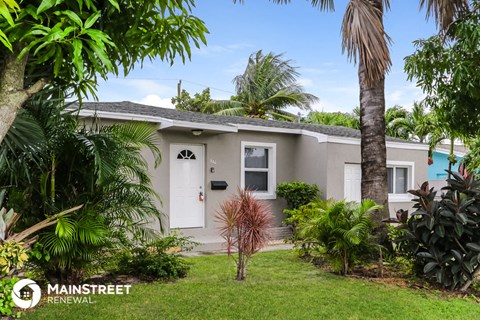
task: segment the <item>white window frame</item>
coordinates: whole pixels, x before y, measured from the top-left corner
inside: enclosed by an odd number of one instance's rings
[[[393,184],[395,189],[395,178],[396,172],[395,168],[407,168],[407,174],[408,178],[407,185],[407,190],[413,189],[414,178],[415,168],[415,163],[406,161],[387,161],[386,168],[393,168],[393,180],[394,178]],[[400,194],[392,193],[387,194],[389,198],[389,202],[410,202],[413,196],[408,193]]]
[[[268,161],[268,185],[267,192],[259,191],[253,191],[253,193],[257,199],[276,199],[275,186],[276,188],[276,143],[253,142],[243,141],[241,143],[241,160],[240,185],[243,190],[245,187],[245,171],[259,171],[263,172],[267,170],[263,169],[245,168],[245,149],[250,147],[255,148],[264,148],[269,150]]]

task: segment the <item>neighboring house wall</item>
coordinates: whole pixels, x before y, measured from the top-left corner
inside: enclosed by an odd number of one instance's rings
[[[430,186],[435,188],[435,190],[439,191],[437,194],[439,197],[440,193],[440,189],[446,186],[446,181],[448,174],[445,170],[447,170],[449,166],[448,156],[448,151],[438,152],[440,151],[433,151],[432,156],[433,164],[428,166],[428,179]],[[463,158],[456,151],[456,155],[457,163],[454,165],[452,165],[452,171],[458,172],[459,165]]]

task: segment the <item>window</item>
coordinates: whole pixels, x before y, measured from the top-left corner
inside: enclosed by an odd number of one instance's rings
[[[177,159],[183,159],[192,160],[196,160],[195,154],[192,151],[188,150],[183,150],[177,155]]]
[[[408,190],[412,189],[413,173],[414,164],[407,162],[392,162],[387,164],[387,170],[388,192],[391,198],[404,198],[407,200],[409,200]]]
[[[242,142],[241,161],[241,187],[247,189],[254,191],[254,194],[260,199],[275,199],[276,171],[275,173],[276,144],[264,143]]]

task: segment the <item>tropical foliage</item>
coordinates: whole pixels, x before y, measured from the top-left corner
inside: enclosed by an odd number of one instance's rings
[[[341,126],[356,129],[360,129],[359,108],[354,108],[353,113],[331,112],[325,112],[313,111],[308,114],[306,118],[305,117],[302,122],[315,124],[337,126]]]
[[[245,190],[240,190],[233,198],[222,203],[216,217],[220,224],[220,234],[226,241],[228,255],[233,256],[232,251],[237,250],[237,258],[234,258],[237,268],[236,280],[244,280],[247,275],[247,265],[252,256],[268,243],[270,236],[268,230],[273,220],[273,216],[270,207],[264,202],[255,199],[251,191]]]
[[[272,53],[265,54],[260,50],[249,57],[247,66],[243,74],[235,77],[233,81],[235,85],[236,95],[231,100],[225,101],[217,101],[213,104],[217,114],[228,115],[238,115],[262,118],[272,118],[282,120],[293,121],[296,116],[283,110],[288,107],[297,107],[304,110],[310,110],[311,104],[317,102],[318,98],[311,94],[304,92],[303,87],[295,81],[299,74],[293,66],[291,60],[284,60],[282,55],[276,55]]]
[[[85,95],[94,95],[98,76],[106,79],[109,74],[118,75],[121,71],[125,75],[131,71],[136,63],[149,59],[159,58],[172,63],[178,56],[183,61],[191,56],[191,47],[206,43],[205,35],[208,31],[202,21],[191,14],[195,4],[193,0],[170,0],[166,1],[152,0],[142,1],[142,5],[132,5],[131,1],[117,0],[102,1],[94,0],[53,1],[49,0],[35,1],[0,1],[0,47],[2,71],[0,77],[0,143],[16,117],[16,113],[30,97],[41,90],[48,83],[55,87],[59,86],[76,92],[79,98]],[[16,12],[10,14],[9,9]]]
[[[448,288],[466,290],[480,273],[480,233],[478,228],[480,207],[479,197],[480,193],[480,183],[473,174],[465,175],[451,172],[452,178],[447,180],[449,186],[444,188],[446,192],[441,194],[441,200],[436,200],[436,192],[425,182],[420,189],[411,192],[415,197],[415,210],[410,218],[405,213],[392,222],[400,223],[397,229],[404,231],[395,241],[405,243],[413,252],[416,263],[422,266],[423,272],[427,278]]]
[[[388,45],[391,40],[385,30],[383,22],[383,15],[385,10],[389,9],[391,3],[387,0],[350,0],[347,5],[342,24],[342,49],[353,62],[358,64],[358,69],[360,93],[360,106],[362,177],[361,187],[362,199],[372,199],[385,207],[388,201],[387,182],[385,130],[385,75],[389,71],[391,64],[390,54]],[[441,30],[446,30],[455,19],[460,11],[466,10],[469,5],[468,0],[454,0],[450,1],[438,0],[419,0],[420,8],[427,8],[427,16],[433,16]],[[312,0],[311,5],[327,12],[334,9],[334,0]],[[389,215],[385,209],[374,214],[376,223],[380,225],[382,217]],[[281,4],[290,3],[290,0],[273,0],[272,2]],[[238,0],[241,4],[245,0]]]
[[[480,85],[480,64],[477,56],[480,45],[480,2],[476,0],[471,0],[471,10],[460,14],[458,19],[448,27],[447,32],[427,39],[414,42],[416,49],[415,53],[405,59],[405,69],[410,79],[416,79],[417,85],[426,93],[425,103],[436,112],[441,122],[446,124],[457,136],[476,136],[479,131],[480,112],[479,105],[480,93],[479,89]]]
[[[335,202],[328,202],[323,205],[311,207],[308,211],[313,210],[310,218],[300,222],[297,226],[297,231],[302,244],[308,245],[315,251],[328,258],[336,271],[340,271],[344,275],[348,273],[355,263],[365,258],[372,251],[374,240],[372,234],[374,226],[372,215],[375,211],[382,208],[371,200],[364,200],[360,203],[348,202],[343,201]]]
[[[1,150],[11,162],[13,170],[5,170],[5,164],[1,171],[0,180],[3,185],[8,185],[6,201],[7,206],[16,208],[23,213],[22,219],[17,222],[14,230],[22,230],[50,217],[51,213],[60,211],[82,204],[82,208],[72,215],[58,217],[56,228],[49,227],[40,235],[39,244],[48,254],[51,260],[39,262],[51,282],[81,279],[85,269],[103,249],[128,241],[127,234],[153,237],[153,233],[145,227],[146,223],[160,217],[155,201],[158,197],[152,188],[147,171],[149,165],[142,155],[142,149],[146,148],[151,150],[156,164],[160,161],[160,154],[155,144],[157,139],[155,127],[142,123],[128,123],[109,126],[101,126],[94,122],[91,126],[80,127],[79,120],[65,111],[59,102],[38,99],[27,108],[38,122],[48,139],[34,154],[25,152],[20,148],[5,151],[5,143],[1,145]]]
[[[177,251],[189,251],[199,244],[191,240],[191,237],[185,237],[172,233],[153,242],[143,242],[139,245],[135,245],[131,250],[124,250],[118,262],[118,268],[117,272],[121,274],[128,274],[149,280],[159,280],[157,279],[171,280],[185,277],[190,267]]]
[[[210,89],[206,88],[200,93],[195,93],[192,99],[190,95],[187,90],[182,90],[180,96],[173,97],[171,100],[172,104],[174,104],[176,109],[196,112],[207,113],[213,113],[214,111],[212,105],[212,100],[210,94]]]

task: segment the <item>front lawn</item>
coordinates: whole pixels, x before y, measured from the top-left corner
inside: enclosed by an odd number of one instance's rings
[[[480,314],[480,305],[474,302],[453,298],[443,298],[435,294],[401,288],[392,285],[378,284],[367,281],[345,278],[322,272],[310,264],[302,262],[290,251],[277,251],[258,254],[251,262],[246,282],[234,281],[235,269],[232,261],[224,255],[193,257],[187,259],[193,263],[189,276],[174,283],[160,283],[136,285],[131,289],[130,295],[116,296],[92,296],[93,304],[46,304],[23,318],[26,319],[214,319],[476,319]]]

